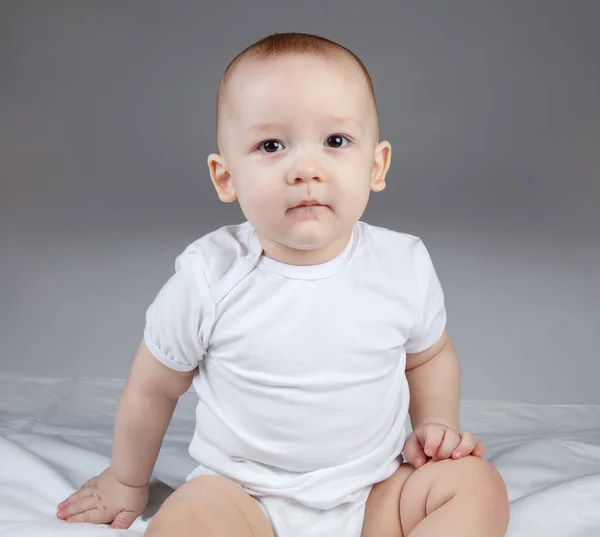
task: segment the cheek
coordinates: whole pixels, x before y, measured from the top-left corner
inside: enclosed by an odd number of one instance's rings
[[[357,163],[356,167],[346,177],[349,181],[341,181],[337,193],[341,202],[340,209],[344,212],[351,218],[355,218],[363,213],[368,202],[371,193],[370,188],[371,175],[372,169],[363,163]]]
[[[368,186],[361,185],[361,187],[354,190],[351,194],[351,199],[348,200],[348,205],[349,209],[352,213],[352,217],[355,218],[362,215],[368,203],[369,198],[370,194],[370,190]]]
[[[370,189],[371,180],[373,168],[369,162],[365,162],[364,158],[359,160],[355,161],[353,165],[346,168],[341,176],[343,179],[344,190],[354,197],[358,196],[360,198],[367,196]]]
[[[240,206],[245,214],[250,214],[259,218],[266,212],[280,204],[281,195],[276,190],[276,182],[270,180],[264,173],[256,172],[256,175],[251,175],[252,172],[244,174],[242,177],[238,176],[238,180],[234,181],[234,185]]]

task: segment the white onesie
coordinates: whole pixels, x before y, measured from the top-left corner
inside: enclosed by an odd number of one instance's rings
[[[273,524],[277,537],[360,536],[366,499],[373,484],[389,477],[399,467],[408,421],[409,391],[405,375],[406,353],[421,352],[439,340],[446,322],[443,292],[425,246],[419,238],[360,222],[356,223],[346,249],[335,259],[320,265],[298,266],[284,264],[264,256],[254,227],[249,222],[217,229],[188,246],[176,260],[176,271],[157,296],[146,315],[145,343],[156,358],[168,367],[184,372],[200,368],[193,382],[199,398],[196,414],[196,429],[188,451],[199,465],[187,478],[213,473],[232,479],[257,500]]]

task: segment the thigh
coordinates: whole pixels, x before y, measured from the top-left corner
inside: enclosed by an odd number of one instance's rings
[[[406,462],[390,478],[374,486],[366,506],[362,537],[406,537],[426,516],[459,493],[469,508],[477,511],[490,520],[497,518],[501,520],[507,519],[508,503],[504,482],[490,462],[470,456],[455,460],[429,461],[417,470]]]
[[[404,537],[399,514],[399,505],[402,492],[409,478],[417,470],[411,465],[405,462],[391,477],[373,486],[366,503],[361,537]]]
[[[209,536],[230,537],[273,537],[272,527],[257,502],[233,481],[217,476],[199,476],[185,483],[170,496],[153,518],[146,531],[145,537],[159,537],[175,535],[179,537],[196,537],[201,534]]]
[[[502,478],[492,464],[485,460],[474,456],[468,456],[455,460],[447,459],[436,462],[429,462],[414,472],[408,480],[401,494],[400,503],[400,515],[402,527],[405,534],[409,533],[426,517],[453,499],[453,508],[463,513],[462,518],[469,519],[469,524],[478,524],[482,527],[500,527],[506,524],[509,516],[509,507],[506,486]]]

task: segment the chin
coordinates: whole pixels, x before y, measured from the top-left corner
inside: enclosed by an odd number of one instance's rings
[[[306,229],[296,229],[288,235],[282,238],[280,242],[290,248],[298,250],[315,250],[323,248],[327,246],[338,237],[331,230],[317,229],[318,228]]]

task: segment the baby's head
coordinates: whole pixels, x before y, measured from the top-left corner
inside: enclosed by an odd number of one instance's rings
[[[385,141],[379,142],[377,110],[371,79],[361,61],[349,50],[329,40],[307,34],[274,34],[248,47],[231,62],[222,77],[217,100],[217,141],[220,154],[211,154],[208,159],[211,178],[221,200],[225,202],[239,201],[242,212],[256,230],[266,254],[288,263],[310,264],[323,262],[340,252],[347,242],[353,226],[363,215],[371,191],[383,191],[391,156],[391,145]],[[301,203],[315,203],[319,205],[298,207]]]

